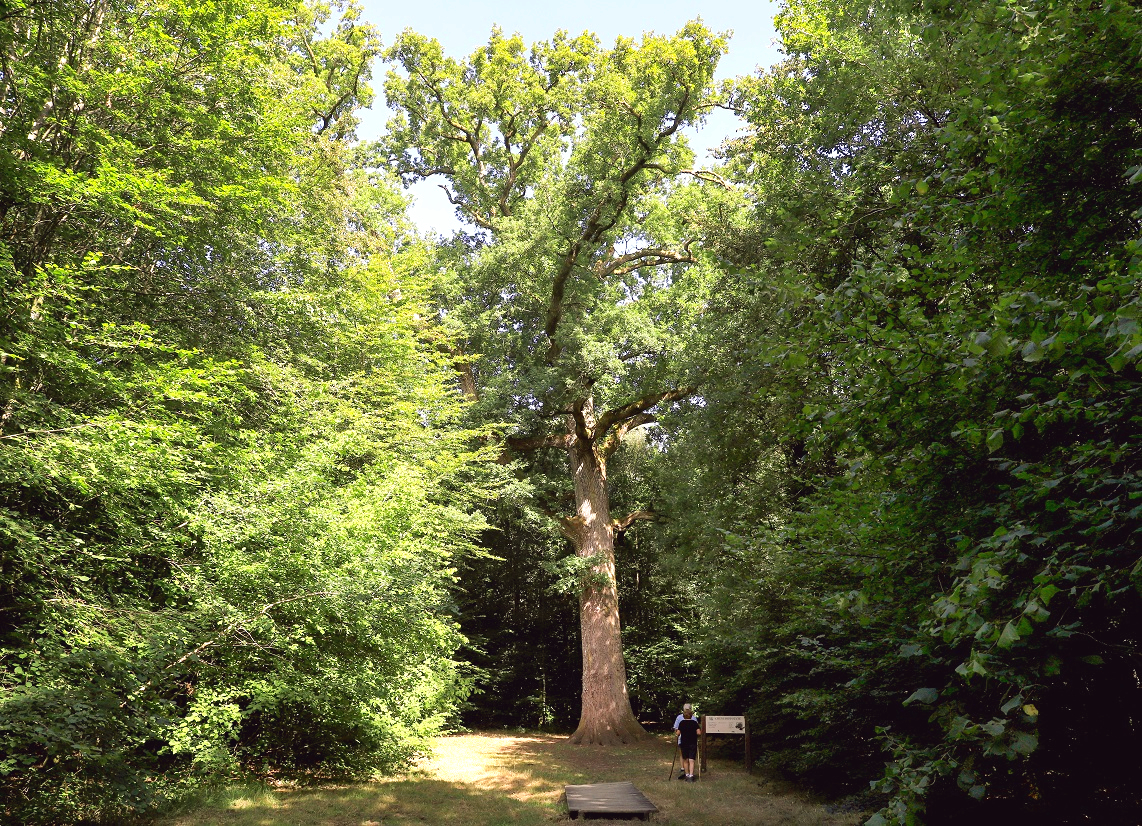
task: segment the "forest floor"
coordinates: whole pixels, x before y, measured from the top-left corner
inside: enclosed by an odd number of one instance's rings
[[[570,746],[564,736],[540,734],[473,733],[440,738],[435,754],[404,775],[363,784],[231,790],[205,807],[162,822],[164,826],[393,826],[415,824],[453,826],[541,826],[559,821],[570,822],[563,795],[565,785],[630,781],[660,809],[649,822],[665,826],[853,826],[864,819],[858,814],[834,812],[824,805],[810,801],[785,783],[746,773],[739,761],[712,758],[699,783],[685,783],[668,776],[674,742],[661,735],[636,745],[614,748]],[[595,825],[639,822],[637,820],[581,819]]]

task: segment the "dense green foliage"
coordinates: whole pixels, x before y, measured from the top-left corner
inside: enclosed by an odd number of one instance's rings
[[[462,61],[444,56],[439,43],[406,31],[388,55],[401,71],[390,71],[385,93],[396,114],[380,147],[406,180],[442,175],[458,215],[478,231],[472,237],[459,233],[441,259],[454,274],[441,298],[449,321],[467,352],[478,355],[471,368],[477,412],[517,439],[511,443],[519,453],[541,446],[562,447],[567,417],[576,405],[592,404],[602,418],[604,411],[688,384],[694,371],[686,349],[694,330],[694,308],[710,271],[676,264],[697,262],[686,209],[668,209],[664,194],[688,171],[694,157],[682,132],[715,105],[710,86],[724,41],[695,22],[674,36],[647,36],[642,43],[623,38],[605,50],[588,34],[572,39],[563,34],[527,49],[521,39],[494,31],[488,45]],[[550,511],[562,513],[571,497],[563,455],[538,455],[533,476]]]
[[[748,190],[752,204],[708,236],[733,264],[722,284],[709,361],[716,366],[703,428],[676,426],[679,447],[694,469],[681,537],[709,567],[705,685],[716,704],[749,708],[774,764],[827,787],[855,786],[880,774],[882,745],[892,761],[879,785],[891,804],[869,823],[937,821],[1011,810],[1061,822],[1137,820],[1135,736],[1140,608],[1139,355],[1142,351],[1139,242],[1142,12],[1126,3],[847,4],[791,2],[778,20],[789,57],[767,74],[740,82],[733,94],[753,133],[729,148],[728,173]]]
[[[429,252],[411,234],[391,183],[361,171],[352,146],[353,108],[369,100],[367,77],[377,38],[349,7],[336,26],[324,27],[330,9],[275,2],[237,5],[95,2],[6,5],[0,24],[0,372],[0,811],[5,822],[58,823],[87,818],[123,819],[155,809],[194,785],[241,772],[279,776],[364,774],[401,765],[438,729],[463,691],[451,657],[460,640],[448,606],[452,559],[482,525],[467,512],[479,489],[441,344],[426,326]]]
[[[468,724],[572,728],[579,713],[579,601],[602,569],[581,547],[584,501],[609,519],[630,697],[639,720],[665,722],[687,698],[709,713],[748,713],[761,762],[830,794],[871,793],[871,826],[985,819],[1122,823],[1142,821],[1136,789],[1142,577],[1139,366],[1142,346],[1142,12],[1134,2],[789,0],[778,19],[786,56],[774,69],[728,84],[725,98],[750,124],[714,173],[697,171],[681,133],[720,100],[710,84],[724,41],[700,25],[603,49],[591,34],[527,46],[500,31],[463,62],[411,31],[395,40],[387,95],[398,114],[382,144],[358,146],[354,132],[380,42],[357,8],[267,0],[236,4],[64,0],[0,5],[0,812],[7,823],[120,822],[151,814],[203,784],[242,774],[282,778],[364,776],[401,767],[462,708]],[[415,237],[391,177],[442,176],[468,231],[434,249]],[[584,497],[566,470],[574,443],[591,450],[606,496]]]

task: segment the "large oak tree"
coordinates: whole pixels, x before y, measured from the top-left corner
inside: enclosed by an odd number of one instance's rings
[[[462,371],[462,385],[486,419],[507,423],[506,447],[537,486],[537,503],[555,519],[579,557],[583,672],[582,713],[572,742],[606,744],[628,741],[643,734],[628,700],[615,581],[614,535],[653,513],[641,509],[617,518],[610,513],[606,463],[629,430],[650,423],[661,406],[683,401],[695,393],[696,374],[681,357],[694,315],[701,311],[701,266],[685,221],[685,203],[667,213],[666,195],[687,201],[684,175],[699,177],[682,134],[714,104],[712,78],[725,41],[695,22],[671,37],[646,35],[640,43],[622,38],[606,51],[588,34],[573,39],[562,33],[527,50],[521,39],[494,30],[488,44],[462,62],[444,56],[437,42],[406,31],[389,54],[402,71],[391,72],[385,90],[396,113],[383,147],[408,181],[443,175],[447,196],[476,235],[456,242],[457,288],[445,303],[447,320],[463,327],[470,357]]]

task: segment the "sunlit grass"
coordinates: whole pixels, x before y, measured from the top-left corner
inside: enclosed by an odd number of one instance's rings
[[[571,747],[563,737],[545,735],[472,734],[441,738],[435,755],[404,776],[355,785],[268,789],[257,787],[234,788],[213,797],[202,809],[164,821],[164,826],[392,826],[417,823],[450,826],[537,826],[568,819],[563,797],[565,785],[630,780],[660,809],[651,822],[692,826],[852,826],[861,820],[856,815],[837,815],[747,773],[731,761],[713,760],[701,783],[676,782],[669,775],[672,742],[662,738],[623,748]],[[626,823],[630,821],[591,820],[591,824]]]

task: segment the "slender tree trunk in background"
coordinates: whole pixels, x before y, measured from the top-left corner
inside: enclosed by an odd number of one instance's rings
[[[564,523],[580,557],[597,559],[580,587],[580,610],[583,672],[581,717],[570,743],[612,745],[632,742],[647,735],[633,714],[627,687],[627,679],[622,647],[614,557],[614,531],[607,492],[605,459],[595,450],[594,440],[572,438],[568,449],[576,499],[576,515]]]

